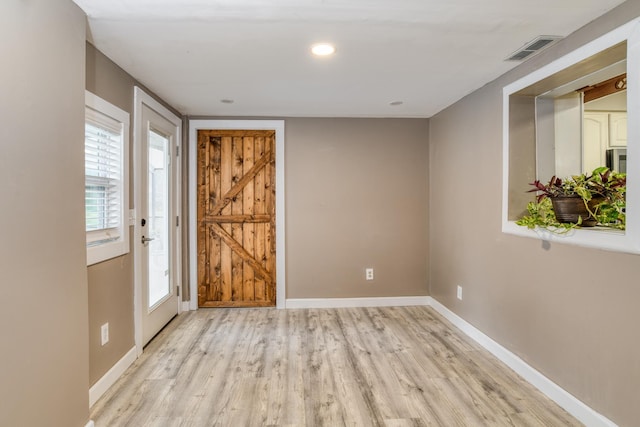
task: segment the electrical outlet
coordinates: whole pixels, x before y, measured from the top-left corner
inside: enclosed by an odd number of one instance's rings
[[[374,272],[373,268],[366,268],[365,271],[365,279],[369,281],[374,280]]]
[[[109,323],[106,323],[101,326],[101,345],[103,346],[109,342]]]
[[[462,294],[462,288],[461,286],[457,286],[457,299],[461,300],[463,299]]]

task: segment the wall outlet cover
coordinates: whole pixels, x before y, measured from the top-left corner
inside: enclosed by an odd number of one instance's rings
[[[106,323],[101,326],[101,345],[103,346],[109,342],[109,323]]]
[[[373,268],[366,268],[365,271],[365,279],[369,281],[374,279],[374,272]]]

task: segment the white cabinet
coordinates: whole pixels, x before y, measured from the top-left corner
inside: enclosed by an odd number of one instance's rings
[[[592,171],[596,168],[606,164],[606,150],[608,146],[609,132],[609,114],[598,112],[584,112],[583,126],[582,151],[583,172],[588,172]]]
[[[627,147],[627,112],[616,112],[614,113],[609,113],[609,134],[608,147],[614,148],[615,147]]]
[[[589,111],[584,113],[583,120],[582,151],[583,172],[589,172],[598,167],[606,165],[606,150],[610,148],[618,148],[627,146],[627,112],[593,112]]]

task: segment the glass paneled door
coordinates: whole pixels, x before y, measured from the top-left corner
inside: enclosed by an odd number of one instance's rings
[[[147,158],[148,162],[147,172],[147,212],[146,225],[148,234],[144,238],[148,246],[146,261],[148,265],[148,288],[147,309],[151,310],[160,303],[172,293],[170,275],[169,231],[170,199],[169,177],[170,159],[169,151],[170,141],[169,137],[151,129],[148,132]]]
[[[175,178],[176,174],[175,155],[178,136],[176,126],[164,117],[143,103],[139,173],[140,177],[140,188],[141,198],[137,225],[141,230],[138,243],[141,255],[139,268],[141,268],[142,286],[140,302],[142,315],[142,346],[149,342],[178,312],[178,299],[176,283],[177,252],[175,195],[176,191]]]

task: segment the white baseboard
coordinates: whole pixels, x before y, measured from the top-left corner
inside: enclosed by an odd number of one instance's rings
[[[615,423],[597,412],[563,389],[541,373],[529,365],[519,357],[492,339],[430,296],[408,296],[404,297],[333,298],[323,298],[287,299],[285,304],[287,309],[318,308],[380,307],[385,306],[431,306],[451,323],[508,366],[527,381],[585,425],[591,427],[618,427]],[[91,407],[137,358],[135,346],[89,390]],[[193,302],[185,301],[182,306],[183,311],[195,310]],[[94,427],[92,420],[85,427]]]
[[[375,297],[353,298],[316,298],[294,299],[287,299],[285,303],[286,309],[317,308],[339,308],[362,307],[404,306],[428,305],[430,297],[426,296],[407,296],[405,297]]]
[[[133,347],[101,378],[89,389],[89,399],[90,407],[92,407],[99,398],[116,382],[125,371],[137,358],[137,352],[136,347]],[[90,423],[94,423],[91,420]],[[88,424],[87,427],[91,427]]]
[[[432,307],[455,326],[479,344],[512,369],[523,378],[585,425],[591,427],[617,427],[615,423],[597,412],[563,389],[541,373],[529,365],[518,356],[496,342],[433,298],[429,296],[415,296],[411,297],[382,297],[362,298],[286,299],[286,309],[307,308],[338,308],[361,307],[400,306],[422,305]]]
[[[527,381],[585,425],[591,427],[616,427],[615,423],[597,412],[563,389],[541,373],[529,365],[519,357],[496,342],[443,305],[431,297],[429,305],[463,332],[487,350],[521,376]]]
[[[85,426],[86,427],[95,427],[94,421],[93,420],[89,420]]]

